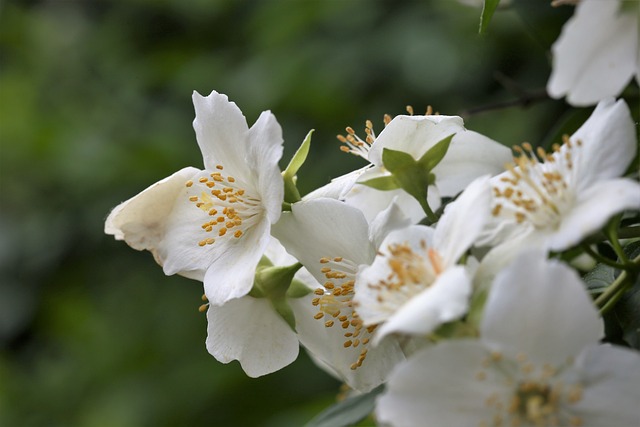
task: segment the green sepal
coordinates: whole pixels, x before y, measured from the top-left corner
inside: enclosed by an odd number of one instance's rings
[[[286,299],[288,291],[292,283],[294,274],[303,266],[299,263],[288,266],[273,266],[269,260],[256,269],[253,288],[250,294],[250,296],[267,298],[278,313],[289,325],[295,331],[295,320],[293,312]],[[265,257],[263,257],[262,263]]]
[[[373,178],[369,180],[363,182],[359,182],[359,184],[365,185],[378,190],[383,191],[389,191],[401,188],[400,184],[397,181],[393,175],[388,176],[384,176]]]
[[[314,291],[307,286],[301,281],[294,278],[291,282],[290,286],[286,293],[286,298],[300,298],[306,296]]]
[[[454,135],[452,134],[437,143],[422,156],[419,160],[415,160],[410,154],[400,151],[393,150],[386,148],[383,149],[382,158],[384,166],[392,175],[397,185],[413,197],[420,203],[428,218],[432,223],[438,220],[437,218],[427,203],[428,187],[435,183],[435,175],[431,172],[445,156]]]
[[[492,17],[500,1],[501,0],[484,0],[483,8],[480,20],[479,31],[480,34],[484,34],[488,27]]]
[[[430,172],[440,163],[445,156],[449,148],[451,141],[455,134],[451,134],[443,139],[437,143],[426,152],[417,162]],[[435,176],[434,181],[435,183]]]
[[[284,182],[284,201],[288,203],[294,203],[301,200],[301,196],[296,184],[296,174],[305,161],[309,152],[311,137],[314,131],[312,129],[307,135],[282,174]]]

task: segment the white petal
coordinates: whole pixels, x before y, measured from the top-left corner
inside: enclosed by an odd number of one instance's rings
[[[552,48],[554,58],[553,69],[547,88],[550,95],[557,98],[567,95],[567,100],[570,104],[578,106],[592,105],[604,98],[618,95],[629,82],[636,71],[635,55],[638,48],[638,29],[637,16],[633,13],[619,13],[621,1],[582,0],[577,6],[575,14],[565,25],[560,36]]]
[[[386,126],[373,143],[369,152],[369,159],[375,166],[382,166],[382,153],[384,148],[402,151],[412,155],[415,159],[419,158],[437,143],[446,137],[464,129],[462,118],[455,116],[397,116]]]
[[[488,352],[479,342],[468,340],[443,342],[418,352],[392,372],[388,382],[386,391],[376,400],[376,417],[379,422],[399,427],[433,426],[450,427],[485,425],[492,425],[493,408],[485,403],[490,396],[499,397],[507,396],[511,391],[504,378],[490,371],[483,371],[482,361],[487,358]],[[482,371],[487,376],[481,381],[477,377]]]
[[[234,174],[247,169],[246,159],[247,149],[247,133],[249,129],[244,116],[235,103],[229,101],[227,96],[213,91],[206,98],[195,92],[192,97],[195,109],[196,115],[193,125],[196,135],[197,141],[203,156],[205,169],[214,170],[219,163]]]
[[[282,155],[283,147],[282,129],[276,120],[274,115],[266,111],[261,114],[256,122],[248,131],[248,150],[245,169],[255,177],[256,187],[271,223],[276,222],[280,216],[282,203],[284,196],[284,186],[278,163]]]
[[[640,184],[634,181],[626,179],[619,179],[598,182],[580,194],[575,206],[565,214],[558,230],[548,235],[546,246],[552,250],[559,251],[567,249],[577,244],[585,238],[602,228],[612,216],[627,209],[640,209]]]
[[[208,328],[208,335],[206,341],[207,350],[219,361],[223,363],[228,363],[233,360],[238,360],[246,374],[250,377],[257,377],[274,372],[292,363],[297,357],[299,348],[298,341],[295,334],[288,325],[275,311],[267,299],[258,299],[248,296],[230,301],[222,306],[210,306],[207,312]]]
[[[579,370],[582,384],[582,398],[570,408],[584,421],[583,426],[629,426],[636,425],[640,419],[640,365],[640,355],[635,351],[615,346],[601,345],[586,349],[577,359],[575,367]]]
[[[303,201],[292,205],[292,212],[283,213],[279,222],[272,227],[272,233],[284,245],[288,252],[295,256],[318,280],[325,282],[324,275],[321,271],[320,259],[324,257],[343,257],[353,262],[357,265],[371,262],[374,257],[374,249],[368,238],[368,224],[362,213],[358,210],[334,199],[324,198]]]
[[[331,182],[309,193],[303,197],[303,200],[307,200],[321,198],[331,198],[339,200],[344,200],[345,195],[351,190],[360,176],[369,169],[371,168],[371,164],[362,168],[333,179]]]
[[[393,199],[390,205],[373,219],[370,225],[369,236],[371,242],[373,242],[375,248],[379,247],[386,236],[389,232],[409,226],[411,223],[410,219],[403,213],[397,202],[397,199]]]
[[[411,299],[383,324],[378,329],[374,338],[374,346],[389,333],[399,333],[411,335],[424,335],[432,331],[443,323],[458,319],[466,313],[471,292],[471,281],[463,267],[452,267],[441,274],[433,285]]]
[[[105,222],[105,233],[113,235],[118,240],[125,240],[130,247],[139,250],[150,250],[159,264],[163,265],[165,258],[165,254],[158,250],[162,245],[167,229],[167,223],[171,214],[175,207],[187,201],[185,183],[201,171],[192,167],[187,167],[152,185],[137,195],[114,208]]]
[[[275,266],[284,266],[293,264],[298,261],[293,256],[288,253],[284,247],[275,237],[271,237],[267,247],[264,254],[271,262]]]
[[[599,103],[590,117],[571,137],[571,142],[582,141],[582,146],[575,161],[575,185],[578,193],[599,180],[618,177],[623,174],[636,154],[637,144],[635,126],[628,107],[624,101],[620,100],[615,103],[612,98]]]
[[[489,295],[481,327],[481,335],[484,342],[499,349],[513,353],[523,352],[534,363],[562,364],[569,357],[576,355],[581,349],[590,344],[597,343],[603,334],[602,323],[590,297],[586,293],[583,283],[574,270],[557,261],[547,261],[544,253],[539,251],[527,251],[518,256],[511,265],[498,274]]]
[[[504,170],[504,165],[512,160],[511,150],[495,141],[474,131],[459,131],[454,137],[444,158],[433,170],[436,177],[436,184],[442,196],[453,197],[461,191],[475,179],[483,175],[496,175]]]
[[[264,219],[240,238],[221,242],[219,256],[212,261],[206,272],[204,279],[205,293],[211,305],[221,305],[232,299],[247,295],[252,290],[256,268],[269,243],[268,223]],[[210,246],[215,246],[217,242]]]
[[[433,244],[443,258],[445,265],[453,265],[471,246],[480,234],[490,215],[491,189],[488,176],[475,179],[456,200],[447,206],[444,213],[436,225]]]
[[[404,360],[404,356],[397,342],[392,338],[385,340],[375,348],[370,347],[362,366],[354,370],[350,367],[358,358],[362,347],[355,348],[352,346],[346,349],[343,345],[346,339],[343,331],[339,326],[325,327],[324,321],[314,319],[313,315],[317,312],[317,308],[312,306],[311,301],[313,295],[293,300],[290,303],[296,317],[296,328],[298,332],[298,337],[301,343],[318,363],[322,367],[356,390],[363,392],[367,392],[385,381],[392,368],[399,362]]]

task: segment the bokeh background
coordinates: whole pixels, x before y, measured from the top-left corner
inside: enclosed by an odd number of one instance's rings
[[[573,8],[551,8],[546,1],[514,1],[516,7],[498,11],[487,35],[477,35],[480,10],[452,0],[379,1],[357,0],[262,0],[0,1],[0,426],[113,426],[299,426],[335,400],[340,384],[314,366],[302,351],[299,360],[280,372],[257,379],[247,379],[236,362],[222,366],[205,350],[206,319],[199,311],[201,284],[181,277],[165,277],[149,253],[137,252],[103,234],[103,221],[112,207],[186,165],[203,166],[192,128],[192,90],[206,95],[213,89],[226,94],[240,106],[251,125],[262,110],[272,109],[285,131],[284,165],[308,131],[315,128],[310,159],[300,172],[300,188],[306,192],[362,164],[358,158],[341,153],[335,136],[349,125],[360,131],[368,117],[380,131],[383,113],[402,114],[409,103],[421,114],[429,104],[443,114],[463,114],[467,127],[508,145],[524,142],[547,143],[588,115],[589,109],[568,111],[563,102],[545,99],[544,87],[550,71],[548,49]]]

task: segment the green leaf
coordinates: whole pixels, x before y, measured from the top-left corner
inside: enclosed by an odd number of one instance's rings
[[[329,407],[304,426],[306,427],[346,427],[351,426],[366,418],[374,410],[375,399],[384,389],[382,385],[367,393],[350,397]]]
[[[612,267],[602,263],[598,263],[595,268],[586,274],[583,278],[587,286],[588,291],[591,293],[600,293],[610,285],[615,279],[615,269]]]
[[[451,141],[455,134],[451,134],[443,139],[437,143],[422,156],[417,162],[430,172],[439,164],[446,154],[449,148]]]
[[[296,174],[305,161],[309,152],[311,139],[314,130],[311,130],[307,135],[285,169],[282,173],[283,179],[284,179],[285,201],[289,203],[294,203],[301,200],[301,197],[296,185]]]
[[[480,20],[479,33],[483,35],[486,31],[493,15],[500,1],[501,0],[484,0],[483,8]]]
[[[378,190],[384,191],[388,191],[397,189],[401,188],[395,178],[391,175],[392,176],[384,176],[371,179],[363,182],[359,182],[359,184],[365,185]]]

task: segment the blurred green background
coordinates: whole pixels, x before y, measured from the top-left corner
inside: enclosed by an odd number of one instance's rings
[[[528,141],[538,143],[554,135],[553,126],[567,109],[561,101],[542,100],[523,108],[495,109],[469,115],[475,108],[541,93],[549,74],[548,48],[572,8],[553,9],[544,1],[535,1],[536,13],[529,13],[524,21],[514,9],[497,12],[489,33],[481,38],[477,33],[480,10],[451,0],[381,1],[349,0],[265,0],[0,1],[0,269],[0,426],[299,426],[335,400],[340,384],[315,367],[304,353],[291,367],[259,379],[247,379],[236,362],[223,366],[205,351],[206,319],[199,311],[201,284],[181,277],[166,277],[150,256],[103,235],[103,221],[112,207],[186,165],[203,166],[192,128],[192,90],[206,95],[213,89],[230,95],[252,124],[262,110],[272,109],[285,131],[285,163],[311,127],[315,129],[310,160],[300,173],[300,186],[306,192],[363,163],[340,152],[335,137],[349,125],[360,131],[368,117],[381,130],[383,113],[402,114],[409,103],[421,114],[429,104],[443,114],[465,114],[466,125],[508,145]]]

